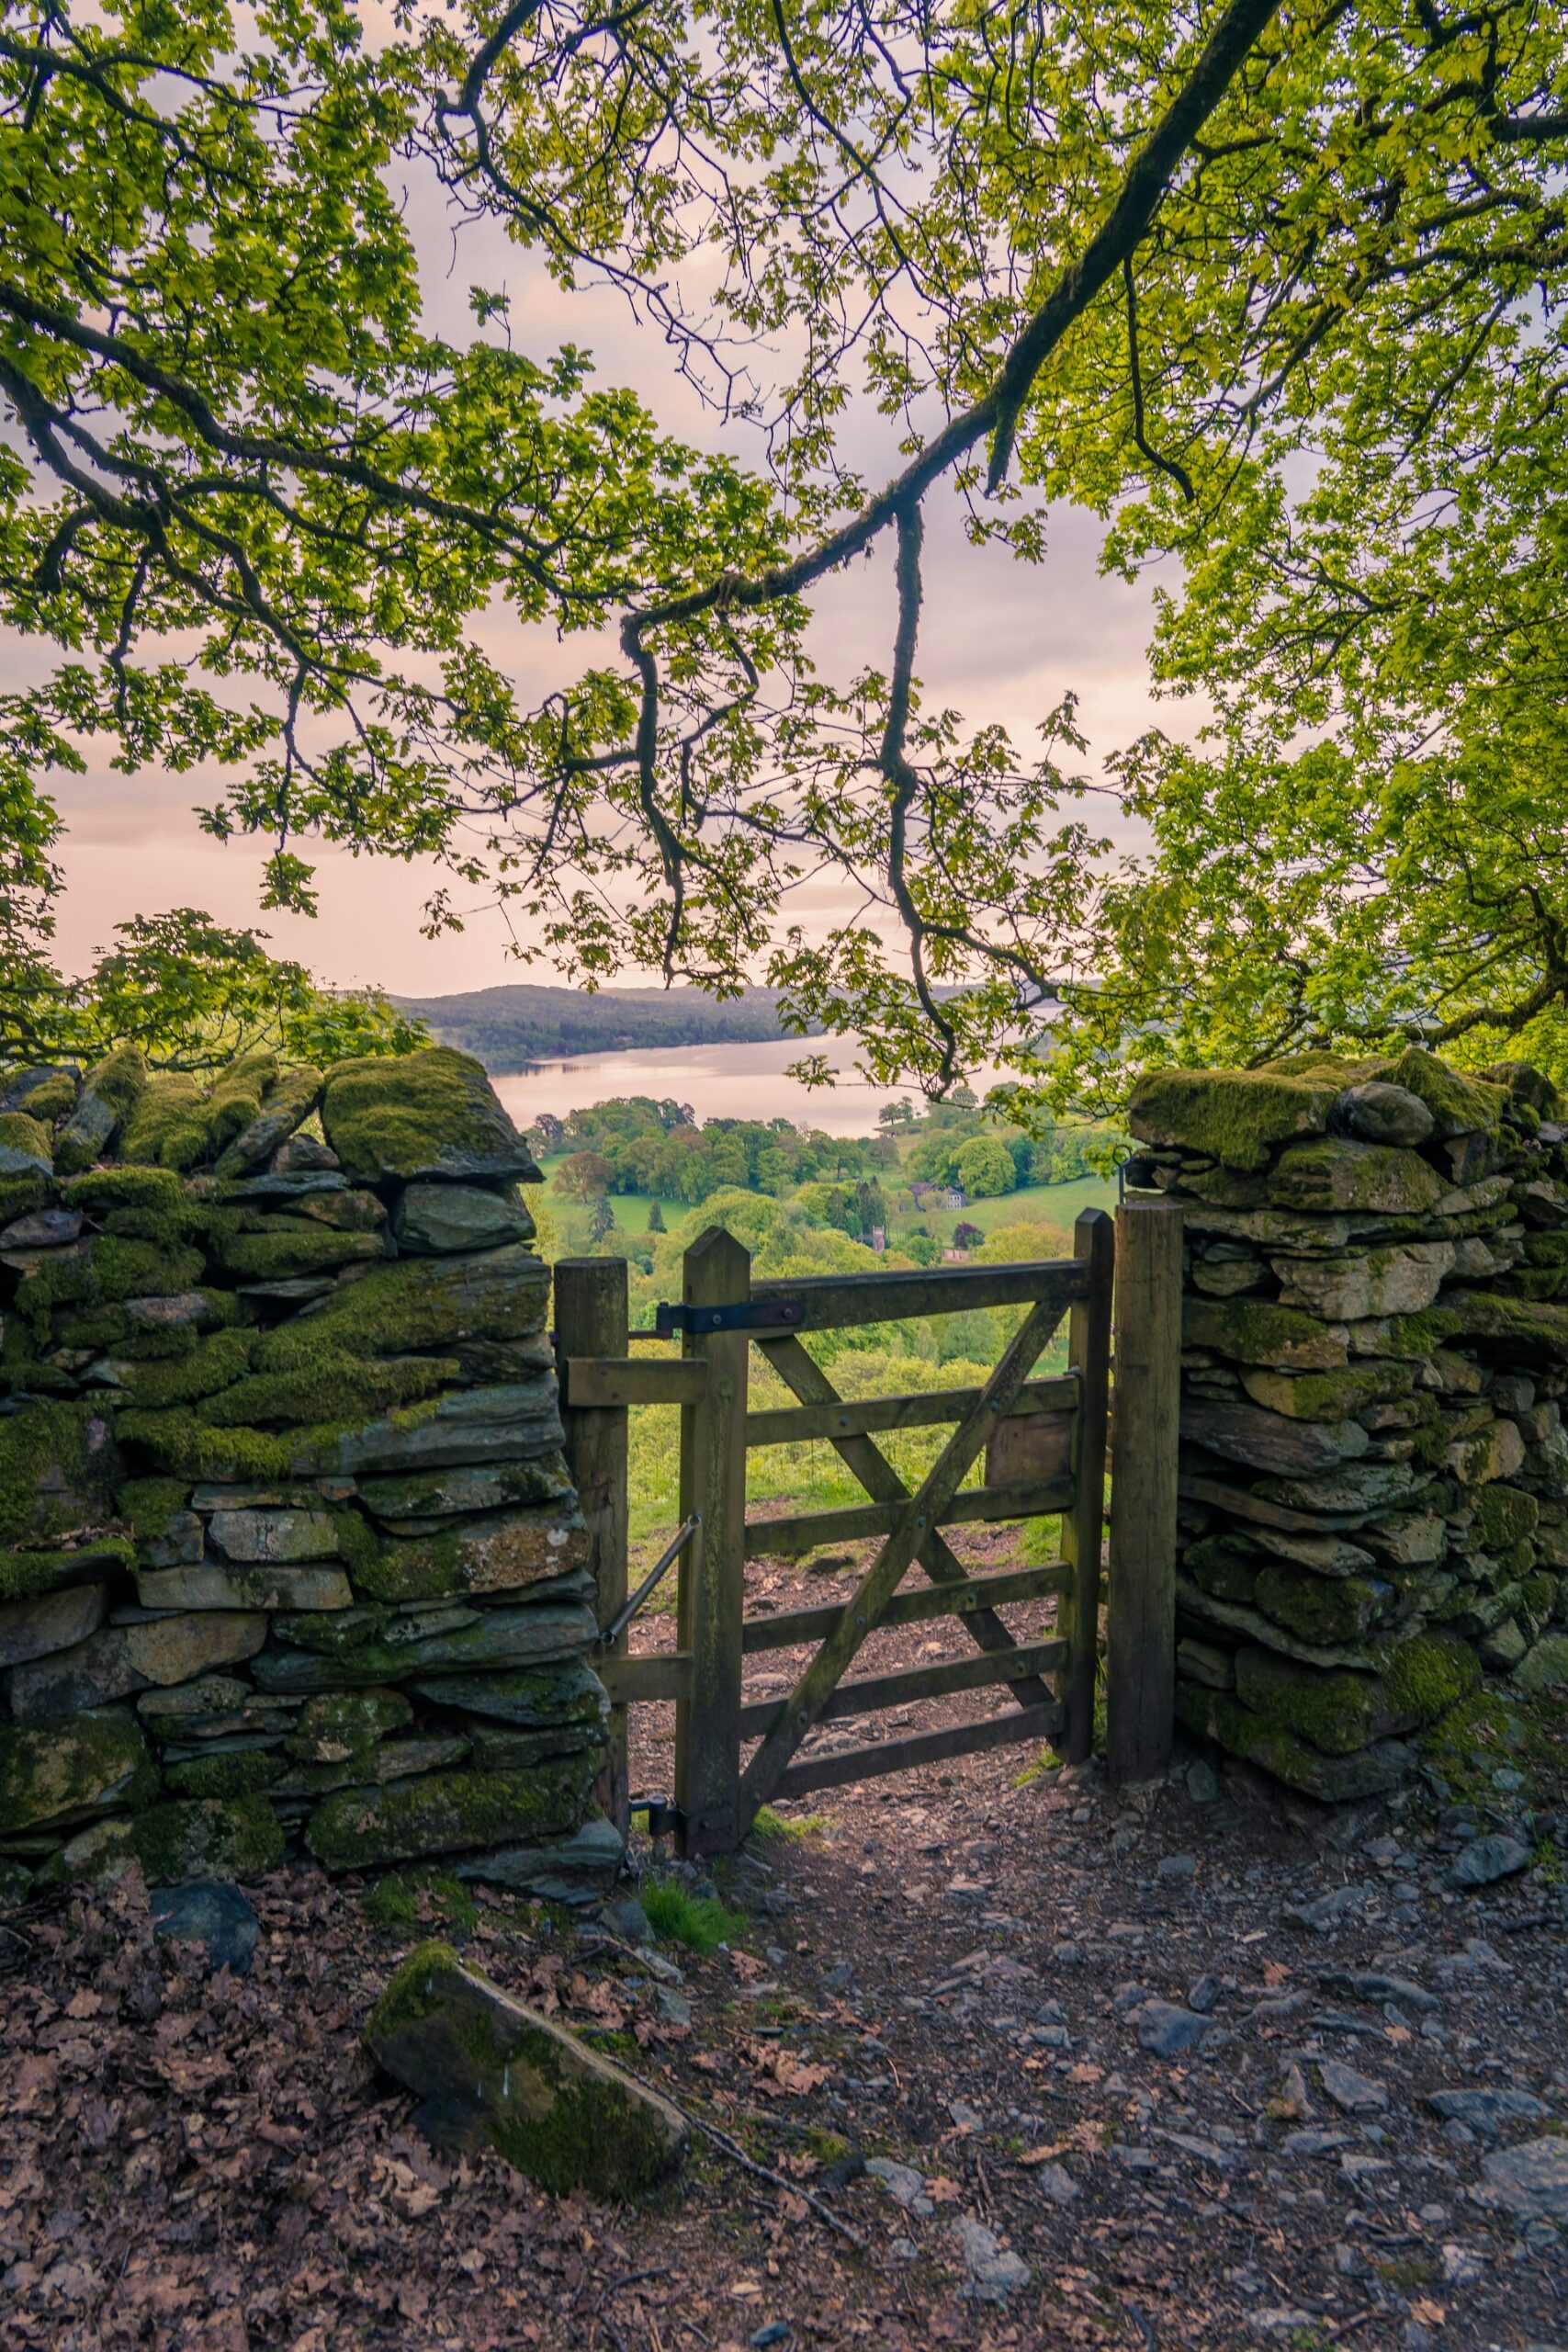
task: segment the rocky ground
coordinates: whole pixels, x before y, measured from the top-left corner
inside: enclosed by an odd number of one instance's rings
[[[725,1948],[638,1947],[631,1911],[588,1933],[510,1899],[444,1886],[380,1895],[300,1866],[251,1889],[262,1930],[249,1974],[210,1973],[200,1945],[156,1940],[141,1885],[24,1911],[0,1939],[0,2344],[57,2346],[258,2347],[578,2346],[631,2352],[741,2346],[1241,2346],[1537,2348],[1568,2342],[1568,1901],[1553,1841],[1563,1816],[1500,1755],[1462,1806],[1421,1785],[1402,1804],[1330,1815],[1196,1756],[1142,1808],[1117,1808],[1095,1771],[1025,1775],[1030,1751],[1010,1750],[840,1792],[720,1872],[716,1891],[742,1918]],[[435,2157],[358,2042],[365,2014],[400,1953],[430,1933],[452,1932],[474,1964],[601,2040],[730,2143],[698,2132],[683,2191],[637,2212],[541,2198],[498,2160]],[[633,1774],[639,1788],[669,1787],[668,1724],[646,1710]],[[877,1665],[920,1656],[928,1628],[886,1639]],[[1511,1855],[1484,1838],[1517,1838],[1529,1866],[1469,1885]],[[752,1603],[778,1601],[784,1579],[761,1566]]]

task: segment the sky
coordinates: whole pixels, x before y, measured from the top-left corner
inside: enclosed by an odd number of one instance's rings
[[[297,957],[331,986],[375,985],[423,997],[558,975],[545,963],[523,966],[508,955],[510,934],[500,914],[477,903],[464,932],[430,941],[420,935],[420,907],[436,881],[435,869],[295,842],[317,865],[320,912],[315,919],[258,912],[259,877],[269,844],[262,839],[219,843],[199,831],[192,808],[220,797],[217,775],[116,775],[104,759],[81,778],[56,778],[53,792],[68,829],[59,857],[67,883],[57,918],[57,957],[66,970],[82,970],[128,916],[189,905],[237,927],[260,926],[276,954]],[[957,500],[939,489],[927,500],[926,598],[919,667],[928,704],[956,706],[972,723],[1002,722],[1026,754],[1041,718],[1071,688],[1095,764],[1154,720],[1145,650],[1151,629],[1151,590],[1099,575],[1099,522],[1081,509],[1056,513],[1043,565],[1021,565],[1002,548],[974,548],[964,537]],[[636,327],[621,297],[607,291],[564,294],[531,267],[494,223],[465,228],[456,241],[434,188],[412,188],[408,210],[421,250],[430,326],[457,337],[468,329],[467,289],[474,282],[512,292],[513,340],[539,353],[566,339],[592,349],[600,381],[631,383],[669,429],[707,445],[719,438],[715,420],[677,376],[658,334]],[[892,639],[891,544],[821,585],[809,650],[829,674],[844,678],[867,662],[886,668]],[[559,653],[547,632],[527,631],[506,616],[486,630],[486,642],[523,681],[558,674]],[[874,482],[893,468],[875,445],[883,424],[868,414],[848,456]],[[0,682],[21,682],[48,649],[0,635]],[[827,888],[791,899],[791,919],[825,926],[836,911]],[[743,458],[750,446],[743,425],[727,437]]]

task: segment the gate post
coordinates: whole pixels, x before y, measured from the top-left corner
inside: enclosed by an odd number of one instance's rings
[[[1153,1199],[1125,1201],[1116,1216],[1113,1433],[1107,1649],[1108,1759],[1112,1786],[1122,1789],[1156,1778],[1168,1766],[1174,1740],[1175,1586],[1182,1306],[1182,1214],[1179,1204]]]
[[[1076,1492],[1072,1513],[1061,1522],[1063,1560],[1072,1572],[1070,1590],[1058,1604],[1058,1625],[1070,1645],[1069,1664],[1055,1687],[1066,1712],[1066,1756],[1073,1763],[1087,1761],[1092,1751],[1100,1620],[1114,1239],[1113,1221],[1104,1210],[1082,1210],[1075,1224],[1075,1258],[1089,1264],[1090,1283],[1088,1296],[1071,1307],[1068,1330],[1068,1361],[1080,1384],[1072,1456]]]
[[[626,1408],[577,1408],[566,1401],[561,1408],[566,1455],[588,1531],[588,1566],[597,1585],[595,1610],[599,1626],[607,1624],[626,1600],[627,1590],[627,1415]],[[625,1260],[608,1257],[560,1260],[554,1268],[557,1373],[567,1396],[564,1367],[570,1357],[626,1358],[628,1346],[628,1277]],[[627,1714],[622,1704],[611,1708],[608,1755],[596,1792],[606,1815],[625,1836],[628,1820]],[[626,1655],[629,1637],[623,1633],[611,1654]]]
[[[735,1850],[740,1840],[739,1758],[745,1548],[746,1425],[750,1338],[742,1329],[684,1335],[683,1354],[707,1363],[707,1383],[700,1400],[681,1409],[681,1519],[699,1513],[701,1524],[682,1558],[679,1583],[678,1645],[692,1657],[690,1696],[677,1706],[675,1799],[682,1813],[682,1850],[688,1856]],[[689,1306],[740,1305],[751,1295],[749,1252],[724,1229],[710,1227],[684,1254],[682,1298]]]

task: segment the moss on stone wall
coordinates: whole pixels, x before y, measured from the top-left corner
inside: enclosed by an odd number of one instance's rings
[[[1312,1079],[1232,1071],[1167,1069],[1145,1075],[1134,1087],[1127,1107],[1127,1123],[1134,1137],[1156,1144],[1176,1144],[1244,1171],[1266,1167],[1276,1147],[1292,1138],[1324,1132],[1340,1087]]]

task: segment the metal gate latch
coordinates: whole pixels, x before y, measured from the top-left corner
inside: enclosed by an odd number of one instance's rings
[[[694,1335],[728,1330],[788,1329],[799,1326],[805,1316],[805,1302],[798,1297],[773,1299],[767,1298],[712,1306],[694,1306],[681,1303],[658,1302],[655,1311],[654,1337],[670,1340],[682,1330]]]

